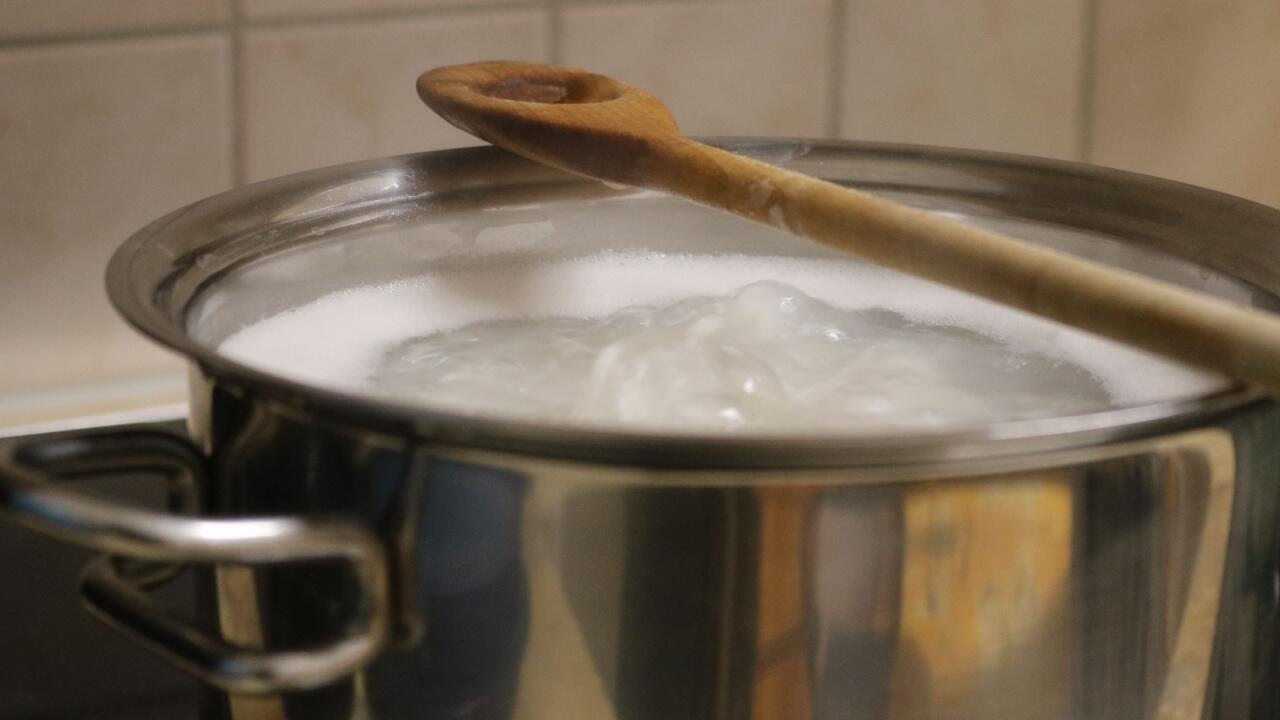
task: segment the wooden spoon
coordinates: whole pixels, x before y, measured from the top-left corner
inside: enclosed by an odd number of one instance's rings
[[[438,68],[421,75],[416,86],[423,101],[452,124],[487,141],[534,160],[603,181],[663,191],[789,231],[893,269],[943,284],[1013,307],[1280,392],[1280,317],[1114,268],[1022,242],[698,143],[681,135],[670,112],[659,100],[639,89],[601,75],[556,66],[509,62],[487,62]]]

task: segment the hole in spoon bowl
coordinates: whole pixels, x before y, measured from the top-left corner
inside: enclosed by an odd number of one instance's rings
[[[483,94],[495,98],[525,102],[556,104],[563,102],[568,94],[568,89],[562,84],[552,82],[532,80],[523,78],[510,78],[484,88]]]
[[[599,76],[585,76],[581,77],[559,78],[511,77],[483,87],[480,93],[498,99],[547,104],[582,104],[602,102],[615,99],[621,94],[617,85],[607,78]]]

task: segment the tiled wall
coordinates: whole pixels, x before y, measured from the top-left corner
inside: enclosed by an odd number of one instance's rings
[[[488,58],[547,60],[597,69],[640,84],[666,100],[689,133],[834,136],[971,146],[1078,159],[1179,178],[1280,205],[1280,2],[1271,0],[630,0],[0,0],[0,425],[57,413],[90,399],[105,407],[181,395],[178,363],[125,329],[106,305],[100,276],[109,253],[133,230],[160,213],[235,184],[347,160],[472,143],[421,108],[411,85],[420,71],[436,65]]]

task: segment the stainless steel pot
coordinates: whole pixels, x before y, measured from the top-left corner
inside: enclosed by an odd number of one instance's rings
[[[111,296],[130,323],[192,361],[190,428],[196,443],[154,432],[64,436],[2,447],[0,509],[14,520],[106,552],[82,580],[88,606],[120,629],[221,689],[210,715],[239,718],[697,718],[1015,718],[1101,720],[1280,717],[1280,534],[1280,408],[1250,389],[1108,412],[910,436],[694,437],[610,432],[478,418],[312,388],[236,364],[210,348],[243,323],[339,287],[476,261],[508,262],[634,246],[699,253],[826,255],[805,242],[665,198],[602,187],[482,148],[359,163],[248,186],[181,209],[140,231],[114,256],[107,276]],[[1280,307],[1280,211],[1188,186],[1080,165],[989,154],[882,145],[764,140],[727,142],[732,150],[1261,307]],[[174,514],[127,509],[85,497],[60,482],[123,467],[150,469],[173,480]],[[179,569],[193,563],[210,600],[205,617],[187,621],[156,607],[144,591]]]

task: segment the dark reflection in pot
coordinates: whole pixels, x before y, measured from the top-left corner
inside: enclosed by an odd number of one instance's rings
[[[524,483],[518,475],[482,466],[443,461],[430,464],[409,562],[417,568],[403,568],[415,574],[411,607],[426,630],[404,647],[389,650],[367,672],[368,694],[376,717],[391,720],[446,717],[473,720],[498,720],[511,717],[528,625],[527,577],[521,564],[519,538]]]

